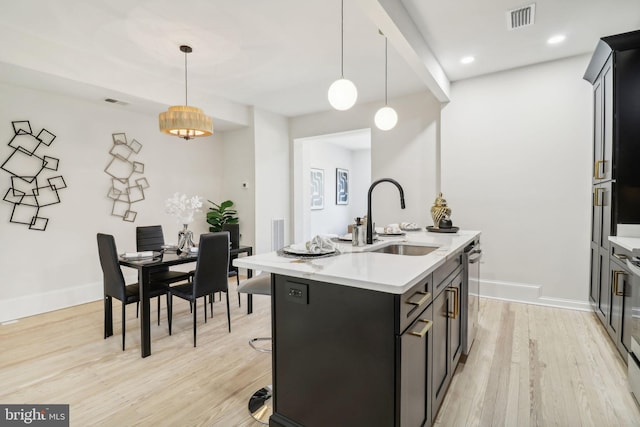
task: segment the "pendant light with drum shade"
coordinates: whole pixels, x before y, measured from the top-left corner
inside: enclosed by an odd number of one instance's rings
[[[394,128],[398,120],[398,116],[395,110],[387,105],[387,84],[388,78],[387,74],[388,64],[388,41],[386,35],[385,37],[385,106],[379,109],[376,113],[374,119],[377,128],[385,131]],[[380,32],[381,35],[384,35],[381,31]]]
[[[212,118],[204,114],[203,110],[188,105],[188,95],[187,62],[187,54],[192,53],[192,48],[186,45],[182,45],[179,50],[185,54],[185,105],[169,107],[168,111],[159,114],[159,127],[162,132],[188,140],[192,139],[196,137],[209,136],[213,134],[213,127]]]
[[[351,108],[355,103],[357,99],[357,89],[353,82],[344,78],[344,0],[341,0],[341,77],[333,83],[331,85],[328,91],[328,99],[331,106],[337,110],[343,111]]]

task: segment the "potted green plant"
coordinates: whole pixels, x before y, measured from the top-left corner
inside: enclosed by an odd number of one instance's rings
[[[210,224],[209,231],[214,232],[223,231],[225,224],[238,224],[237,210],[233,209],[234,204],[231,200],[227,200],[219,204],[209,201],[214,206],[210,208],[206,215],[206,221]]]

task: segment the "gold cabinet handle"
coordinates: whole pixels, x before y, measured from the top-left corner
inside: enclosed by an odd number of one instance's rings
[[[602,191],[603,194],[605,190],[604,188],[595,188],[594,193],[594,202],[593,206],[604,206],[602,202],[599,197],[599,191]]]
[[[603,179],[606,177],[602,175],[600,175],[601,165],[604,165],[605,161],[606,160],[596,160],[594,164],[594,178],[597,179]]]
[[[421,338],[425,336],[431,328],[433,324],[433,322],[429,320],[425,319],[418,319],[417,323],[418,322],[423,323],[425,324],[421,330],[419,331],[410,331],[409,334],[415,336],[419,337]]]
[[[428,301],[431,297],[431,294],[428,292],[418,291],[412,295],[406,302],[406,303],[414,305],[419,306],[423,304]],[[418,299],[415,298],[417,297]]]
[[[446,289],[446,290],[453,293],[454,303],[454,305],[453,312],[448,312],[446,316],[452,319],[456,319],[458,317],[459,313],[459,288],[455,287],[450,287]]]
[[[454,288],[455,299],[454,302],[454,317],[452,318],[456,319],[458,316],[460,312],[460,303],[459,288]]]
[[[613,256],[620,260],[624,261],[627,260],[628,256],[624,254],[620,254],[614,253]]]
[[[621,293],[619,291],[619,276],[626,274],[624,273],[626,272],[617,270],[613,272],[614,277],[613,284],[613,292],[615,296],[624,296],[624,286]]]

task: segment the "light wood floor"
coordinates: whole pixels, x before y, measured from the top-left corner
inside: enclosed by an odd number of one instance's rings
[[[631,394],[626,378],[626,366],[593,313],[566,310],[486,299],[481,299],[479,331],[471,352],[464,364],[460,364],[435,422],[434,426],[599,426],[640,426],[640,411]]]
[[[270,355],[252,350],[246,341],[253,336],[270,336],[270,310],[268,297],[254,297],[254,315],[247,316],[244,295],[242,308],[237,307],[237,295],[232,290],[232,334],[227,333],[224,301],[214,303],[214,318],[202,323],[202,305],[199,305],[198,348],[192,346],[192,319],[186,302],[175,299],[173,335],[168,337],[165,305],[163,300],[161,326],[152,325],[152,357],[140,359],[139,333],[134,304],[128,307],[126,352],[121,351],[119,303],[114,303],[114,336],[103,341],[101,301],[20,320],[16,323],[0,326],[0,403],[69,403],[71,426],[257,426],[246,410],[248,398],[254,391],[271,382]],[[460,365],[434,424],[438,426],[640,426],[640,412],[629,392],[623,363],[592,314],[482,299],[480,329],[471,354],[464,364]],[[155,315],[155,305],[152,301],[152,320]]]

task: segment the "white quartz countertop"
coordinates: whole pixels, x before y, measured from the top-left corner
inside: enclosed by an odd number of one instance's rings
[[[481,233],[479,231],[461,230],[456,233],[435,233],[422,230],[407,232],[405,236],[391,237],[382,237],[372,245],[354,247],[349,241],[336,243],[340,255],[321,258],[306,258],[302,259],[279,256],[277,252],[273,252],[246,257],[239,257],[233,261],[233,266],[295,277],[396,294],[403,294],[445,262],[459,253]],[[439,247],[434,251],[424,256],[411,256],[368,252],[390,242],[405,242],[420,245]]]
[[[613,236],[609,236],[609,241],[620,246],[629,251],[631,251],[634,256],[640,256],[640,237],[631,237]]]

